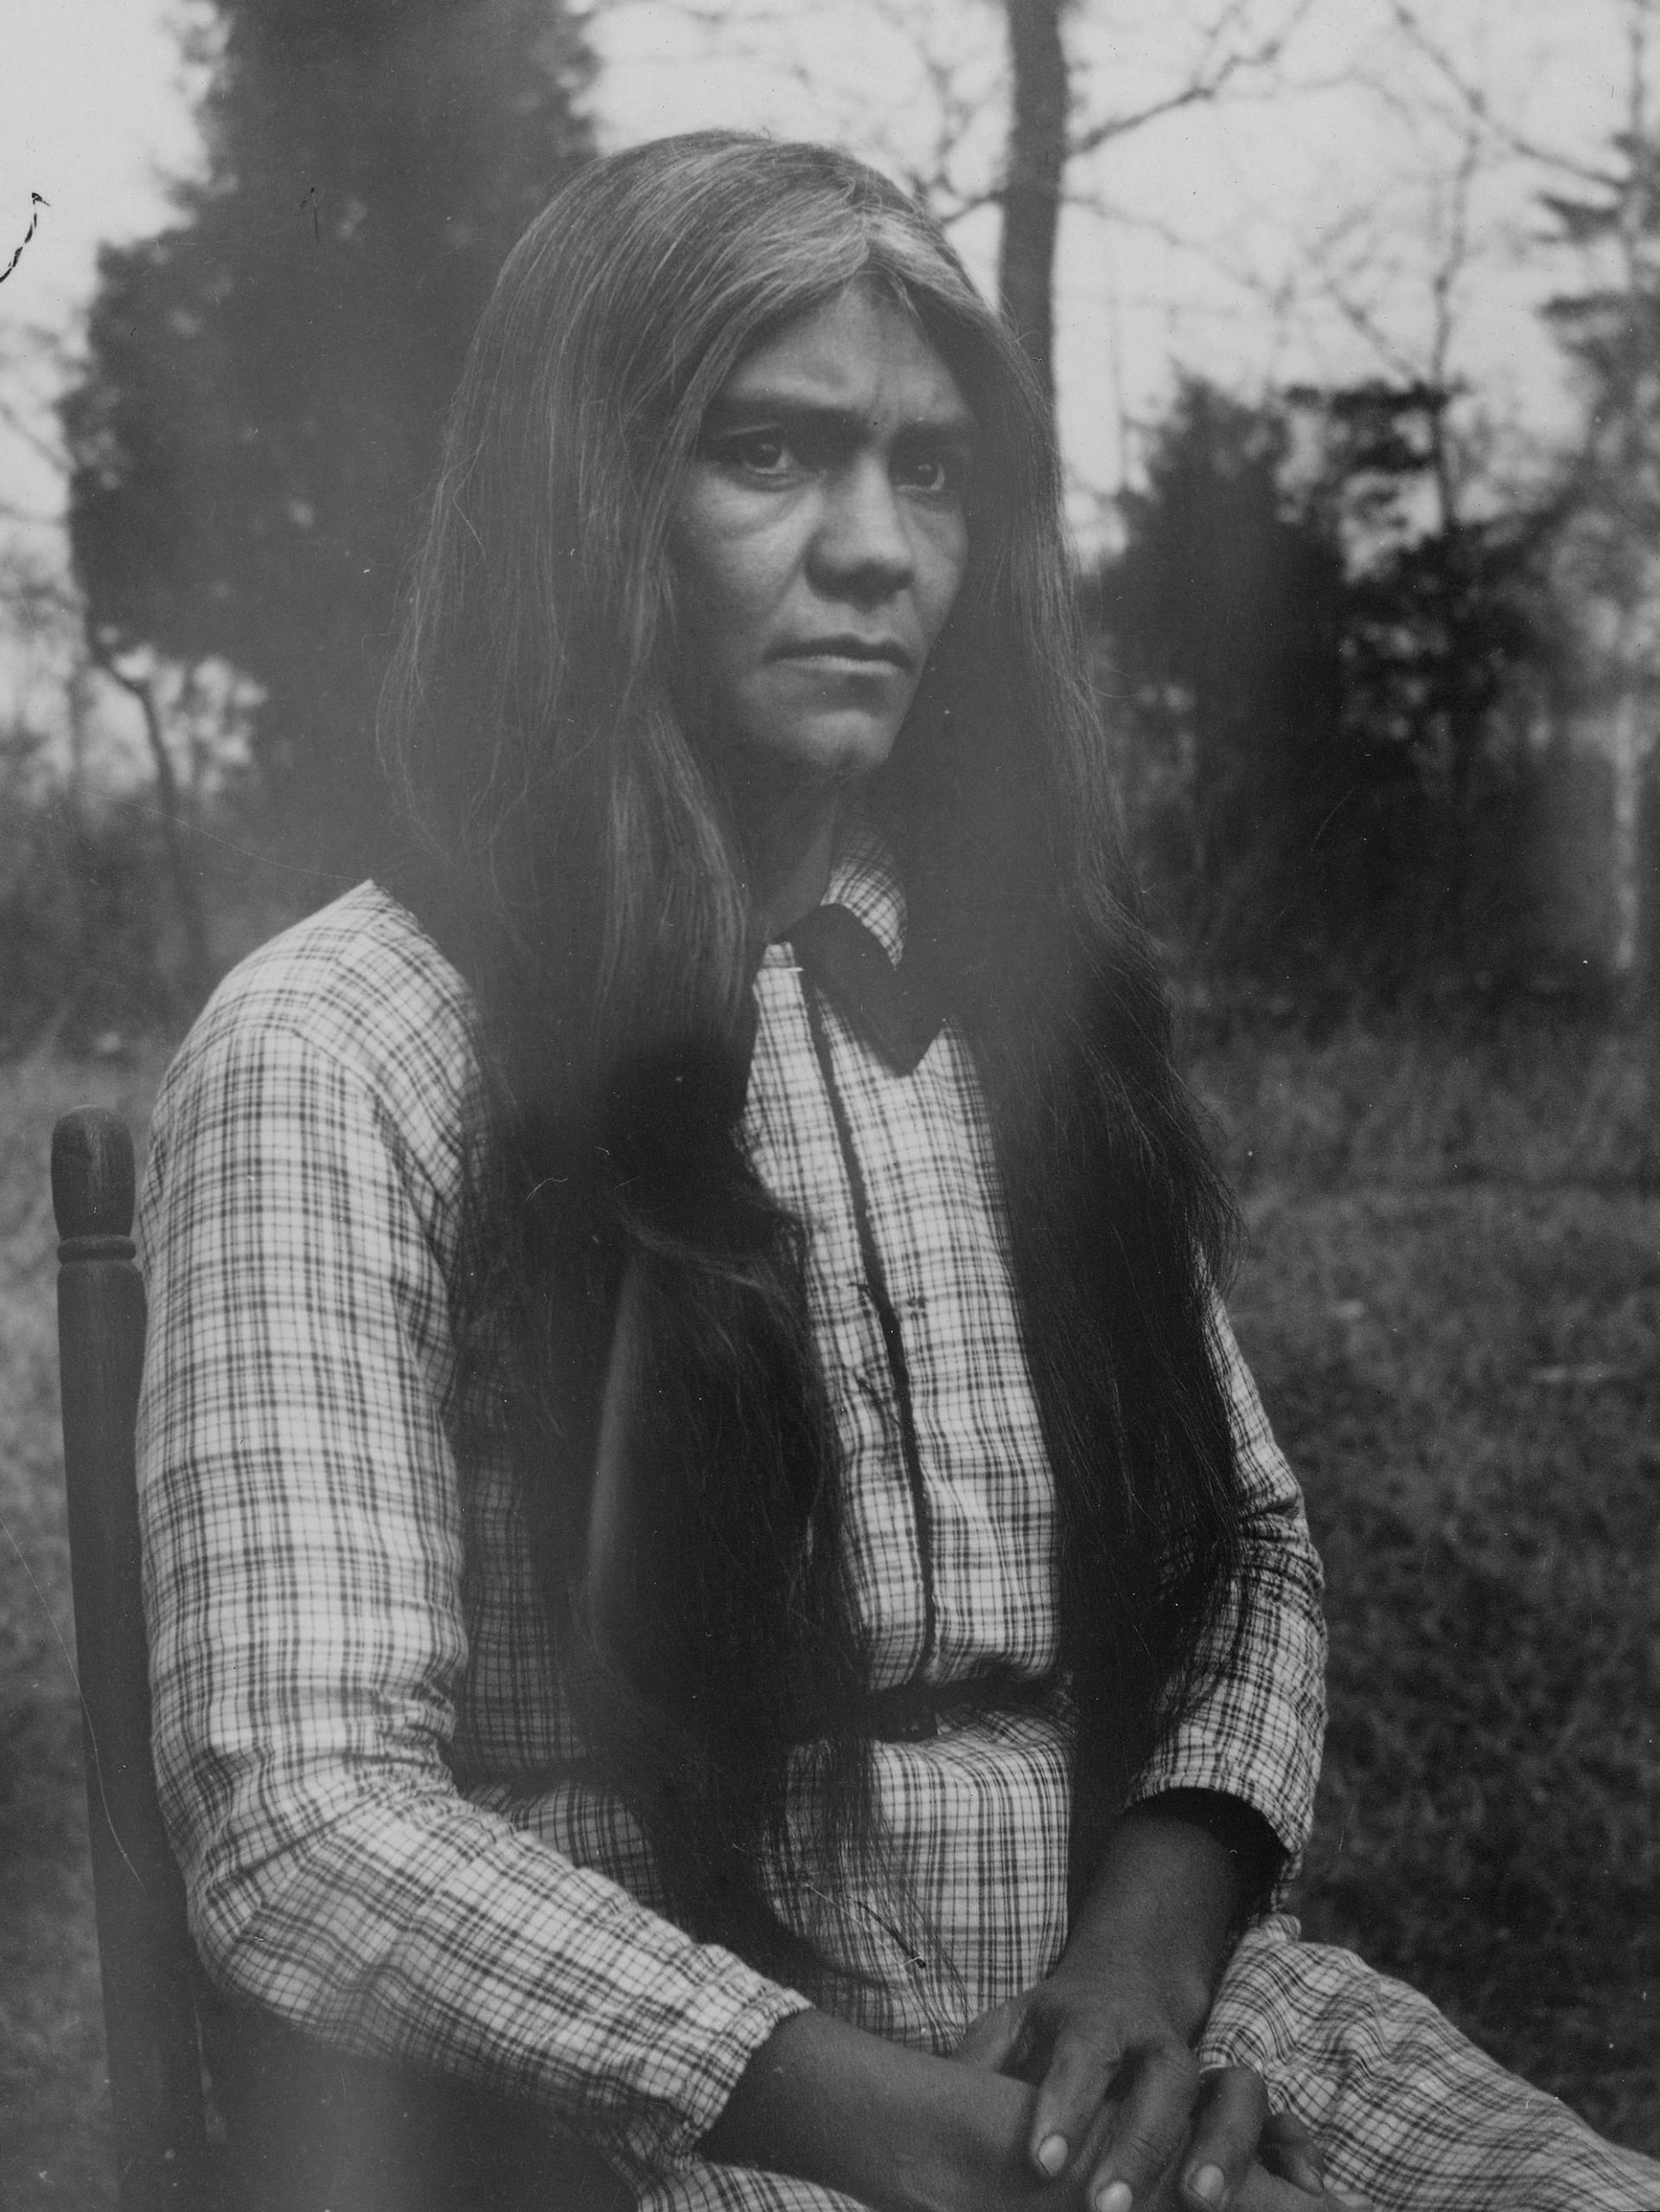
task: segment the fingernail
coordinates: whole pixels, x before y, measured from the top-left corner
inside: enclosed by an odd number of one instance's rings
[[[1094,2212],[1130,2212],[1133,2194],[1127,2183],[1120,2180],[1113,2183],[1097,2193],[1094,2199]]]
[[[1058,2174],[1068,2161],[1068,2144],[1060,2133],[1051,2133],[1041,2141],[1037,2152],[1038,2162],[1046,2174],[1052,2176]]]
[[[1217,2206],[1221,2204],[1225,2189],[1225,2178],[1222,2170],[1213,2164],[1208,2164],[1191,2173],[1187,2184],[1191,2193],[1207,2205]]]

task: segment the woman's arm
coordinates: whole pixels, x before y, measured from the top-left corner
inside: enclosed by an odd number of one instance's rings
[[[161,1103],[142,1228],[152,1308],[139,1447],[159,1781],[201,1953],[216,1980],[325,2041],[364,2054],[418,2062],[538,2104],[644,2177],[690,2155],[757,2047],[801,2002],[721,1951],[696,1944],[597,1873],[581,1869],[458,1793],[448,1760],[467,1648],[459,1486],[440,1411],[450,1371],[442,1208],[444,1106],[425,1087],[455,1081],[441,1048],[416,1022],[402,1025],[399,1063],[368,1081],[342,1023],[322,1041],[246,1007],[189,1045]]]
[[[751,2062],[705,2146],[716,2159],[784,2171],[840,2191],[876,2212],[1084,2212],[1099,2200],[1099,2144],[1085,2142],[1069,2164],[1050,2175],[1025,2158],[1035,2096],[1029,2087],[1003,2075],[895,2047],[818,2012],[804,2012],[782,2023]],[[1237,2070],[1215,2080],[1190,2132],[1198,2165],[1221,2161],[1226,2202],[1237,2212],[1318,2212],[1318,2176],[1312,2196],[1269,2172],[1252,2157],[1265,2119],[1261,2082]],[[1135,2194],[1141,2212],[1174,2212],[1182,2202],[1176,2180],[1150,2176]]]
[[[1257,1392],[1219,1302],[1213,1310],[1217,1348],[1229,1397],[1242,1490],[1241,1560],[1236,1581],[1197,1662],[1202,1689],[1165,1731],[1137,1781],[1133,1800],[1147,1803],[1176,1792],[1194,1791],[1236,1800],[1255,1813],[1280,1846],[1273,1881],[1282,1883],[1293,1870],[1312,1826],[1325,1725],[1325,1636],[1321,1568],[1308,1532],[1299,1487],[1271,1432]],[[1265,1890],[1242,1901],[1254,1913],[1269,1902]]]
[[[785,2022],[753,2059],[705,2145],[717,2160],[786,2172],[842,2192],[877,2212],[1010,2212],[1052,2202],[1057,2212],[1077,2212],[1079,2196],[1033,2175],[1023,2154],[1032,2095],[1029,2088],[890,2043],[816,2011]]]

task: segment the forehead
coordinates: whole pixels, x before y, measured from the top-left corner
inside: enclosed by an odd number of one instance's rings
[[[946,429],[971,430],[974,417],[951,369],[910,309],[883,286],[863,278],[772,331],[740,361],[717,396],[714,410],[724,414],[757,406],[784,405],[867,421],[896,420]]]

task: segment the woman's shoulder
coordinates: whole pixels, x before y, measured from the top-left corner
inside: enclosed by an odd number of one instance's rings
[[[163,1094],[176,1094],[198,1069],[227,1056],[292,1055],[329,1064],[344,1080],[363,1086],[395,1121],[456,1121],[476,1070],[472,1000],[463,980],[411,914],[377,884],[366,881],[266,942],[228,973],[212,994],[169,1069]]]

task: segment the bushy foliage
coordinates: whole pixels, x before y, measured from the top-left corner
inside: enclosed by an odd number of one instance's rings
[[[25,741],[0,745],[0,1058],[33,1040],[50,1024],[65,1027],[80,1039],[117,1026],[125,1032],[155,1027],[176,1013],[170,983],[164,883],[153,810],[136,796],[108,799],[93,813],[82,809],[62,786],[31,774],[33,745]]]
[[[131,1047],[142,1039],[180,1035],[212,985],[232,963],[303,910],[324,879],[279,857],[277,839],[237,773],[180,785],[180,807],[170,824],[149,784],[115,770],[95,745],[89,757],[67,762],[51,740],[25,727],[0,732],[0,1065],[54,1038],[68,1048]],[[211,924],[206,945],[196,939],[202,918]],[[192,896],[180,898],[182,878]]]
[[[262,770],[312,845],[346,867],[362,863],[373,706],[398,586],[466,343],[500,263],[524,224],[591,142],[577,104],[591,65],[559,0],[215,0],[206,125],[208,174],[179,195],[179,221],[158,235],[103,254],[83,375],[62,408],[73,470],[70,515],[74,559],[96,636],[115,652],[143,644],[185,663],[218,655],[264,688],[254,743]]]
[[[1568,487],[1578,523],[1574,544],[1580,585],[1617,608],[1634,612],[1646,602],[1642,646],[1655,655],[1656,544],[1660,544],[1660,137],[1627,132],[1615,138],[1603,180],[1580,192],[1548,195],[1544,202],[1556,243],[1574,253],[1583,281],[1578,289],[1556,294],[1548,304],[1545,315],[1569,361],[1584,404],[1580,438],[1567,463]]]
[[[1250,405],[1190,380],[1153,444],[1144,488],[1124,499],[1125,544],[1091,579],[1086,604],[1102,641],[1106,713],[1117,735],[1130,821],[1160,921],[1194,966],[1212,975],[1273,979],[1298,993],[1312,982],[1390,995],[1454,973],[1502,976],[1529,964],[1537,892],[1530,857],[1547,767],[1529,743],[1533,705],[1549,673],[1541,553],[1548,516],[1460,519],[1439,482],[1444,393],[1421,387],[1363,387]]]

